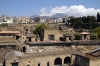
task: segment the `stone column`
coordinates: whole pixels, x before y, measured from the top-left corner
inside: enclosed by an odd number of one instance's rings
[[[64,65],[64,58],[60,58],[62,59],[62,66]]]
[[[71,65],[73,65],[75,61],[75,55],[73,53],[71,56]]]

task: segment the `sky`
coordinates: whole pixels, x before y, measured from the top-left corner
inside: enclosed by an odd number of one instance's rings
[[[35,15],[47,16],[51,16],[57,13],[65,13],[71,16],[81,16],[92,15],[96,15],[97,12],[100,12],[100,0],[0,0],[0,16],[4,15],[11,16],[18,16],[20,17],[27,16],[29,17]]]

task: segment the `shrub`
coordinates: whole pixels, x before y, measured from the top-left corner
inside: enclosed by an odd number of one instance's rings
[[[81,39],[81,35],[79,33],[75,33],[77,34],[74,34],[75,38],[75,40],[80,40]]]
[[[96,33],[92,33],[91,35],[90,33],[90,39],[95,40],[93,39],[97,39],[97,34]]]
[[[9,25],[4,23],[2,24],[0,24],[1,27],[4,27]]]

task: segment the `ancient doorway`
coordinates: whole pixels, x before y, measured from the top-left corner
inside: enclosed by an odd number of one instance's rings
[[[28,38],[28,41],[31,42],[31,38]]]
[[[12,63],[12,66],[18,66],[18,63]]]
[[[63,37],[59,37],[59,40],[62,41],[63,41]]]
[[[84,38],[86,40],[87,35],[85,33]]]
[[[20,39],[18,38],[20,37],[16,35],[16,40]]]
[[[24,51],[21,51],[26,53],[26,47],[22,47],[24,48],[22,50]]]
[[[47,62],[47,66],[50,66],[49,62]]]
[[[28,32],[28,29],[26,29],[26,32]]]

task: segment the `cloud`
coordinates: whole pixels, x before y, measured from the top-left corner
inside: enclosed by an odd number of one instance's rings
[[[70,16],[85,16],[92,15],[96,16],[97,12],[100,12],[100,9],[88,8],[87,8],[82,5],[77,5],[79,6],[75,5],[73,6],[69,6],[71,7],[64,6],[58,7],[58,6],[54,8],[49,7],[51,8],[46,8],[46,7],[41,9],[41,15],[39,16],[51,16],[57,13],[64,13]]]

